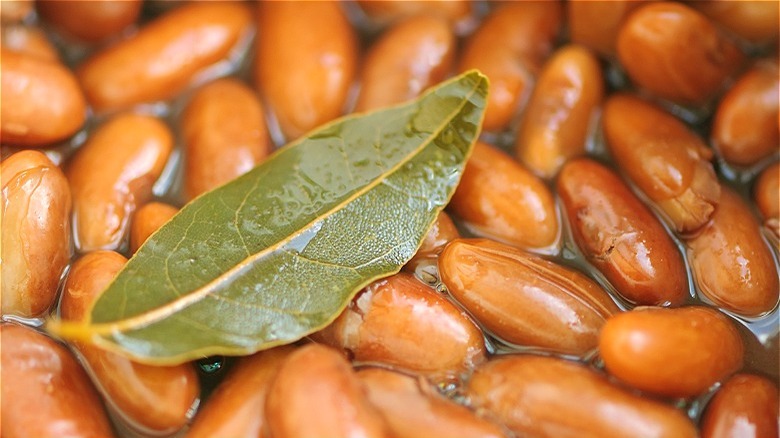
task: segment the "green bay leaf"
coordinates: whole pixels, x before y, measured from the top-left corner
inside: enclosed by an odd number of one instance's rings
[[[295,341],[329,324],[361,288],[377,279],[397,272],[413,255],[441,209],[449,202],[481,127],[488,86],[486,77],[473,70],[432,88],[416,100],[405,105],[339,119],[282,148],[250,172],[192,201],[145,242],[95,303],[86,320],[73,322],[49,320],[46,327],[57,336],[85,341],[147,363],[172,364],[210,355],[240,355]]]

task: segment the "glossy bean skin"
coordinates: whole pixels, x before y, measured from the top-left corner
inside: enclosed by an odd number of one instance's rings
[[[465,313],[435,291],[406,273],[400,273],[374,283],[355,297],[345,311],[329,326],[315,336],[315,340],[348,350],[356,362],[379,363],[437,378],[447,378],[465,372],[485,359],[485,347],[481,332]]]
[[[414,17],[426,16],[430,16],[447,20],[454,23],[467,19],[472,10],[471,2],[467,0],[457,0],[442,2],[437,2],[413,0],[399,2],[389,1],[357,0],[363,12],[373,21],[380,24],[385,25]]]
[[[464,71],[475,68],[480,70],[490,79],[490,88],[483,126],[485,131],[500,131],[506,129],[522,106],[530,89],[533,78],[544,60],[552,50],[553,43],[561,25],[563,11],[560,1],[525,1],[523,2],[505,2],[496,7],[483,21],[480,26],[465,42],[458,65],[458,71]]]
[[[642,5],[643,1],[632,0],[595,1],[586,0],[573,0],[567,3],[567,18],[571,42],[590,48],[603,57],[612,58],[616,57],[616,43],[618,32],[624,20],[633,10]]]
[[[659,108],[636,97],[626,94],[618,94],[610,97],[605,104],[602,120],[604,135],[611,153],[619,166],[628,176],[661,210],[678,233],[692,233],[707,223],[716,207],[720,194],[720,187],[711,163],[712,152],[701,139],[682,122]]]
[[[764,225],[773,232],[775,236],[780,237],[780,201],[777,194],[780,193],[780,162],[776,162],[762,171],[755,183],[753,190],[753,195],[755,203],[764,219]]]
[[[395,438],[413,438],[417,437],[438,438],[449,438],[457,436],[468,437],[503,437],[507,435],[496,424],[479,417],[471,410],[439,395],[430,384],[421,379],[380,368],[364,368],[357,371],[357,376],[366,388],[369,400],[380,412],[389,426]]]
[[[704,103],[716,93],[723,83],[741,64],[744,57],[736,45],[726,38],[705,16],[683,4],[668,2],[652,2],[636,10],[626,19],[619,32],[617,44],[618,58],[633,82],[657,96],[685,105],[699,105]]]
[[[41,152],[29,150],[19,152],[5,159],[0,166],[0,178],[2,182],[2,204],[1,208],[2,232],[2,259],[1,306],[3,315],[13,315],[31,318],[43,315],[54,303],[61,274],[69,262],[71,251],[70,218],[71,212],[71,192],[63,172]]]
[[[12,438],[76,436],[94,438],[104,438],[113,436],[111,427],[98,395],[80,364],[67,348],[33,329],[4,322],[0,327],[0,336],[2,347],[0,354],[0,377],[2,381],[0,402],[2,415],[3,437]]]
[[[780,104],[777,99],[780,94],[780,72],[777,61],[765,60],[757,62],[754,67],[740,77],[719,103],[711,131],[712,142],[726,162],[740,166],[750,166],[769,156],[777,153],[780,142],[780,129],[777,124],[780,117]]]
[[[158,119],[149,116],[126,113],[110,119],[93,132],[86,144],[81,147],[67,167],[66,172],[73,196],[74,224],[77,249],[81,252],[103,249],[114,250],[121,246],[127,233],[132,215],[136,208],[151,198],[153,185],[161,173],[173,146],[173,137],[166,125]]]
[[[320,436],[324,430],[336,437],[356,436],[367,437],[390,437],[390,432],[380,414],[368,400],[366,393],[354,371],[347,360],[335,350],[318,344],[308,344],[294,351],[282,364],[269,388],[265,408],[265,416],[267,423],[267,431],[275,438]]]
[[[43,30],[37,27],[26,25],[4,25],[0,30],[2,34],[1,42],[3,47],[11,51],[17,52],[44,60],[54,62],[59,61],[59,56],[57,50],[47,37]]]
[[[550,189],[537,177],[506,154],[494,147],[485,143],[478,142],[475,146],[458,187],[448,207],[451,212],[463,219],[474,234],[493,238],[513,244],[525,249],[531,249],[549,252],[556,252],[560,234],[560,226],[556,211],[554,199]]]
[[[251,29],[251,13],[245,5],[235,2],[191,2],[161,16],[129,38],[108,47],[87,59],[77,70],[77,75],[89,102],[97,112],[115,111],[141,103],[165,100],[176,96],[192,82],[195,75],[206,68],[229,57],[231,51]]]
[[[85,99],[73,74],[64,66],[58,63],[10,50],[4,46],[0,55],[0,140],[5,145],[14,145],[28,147],[41,147],[63,140],[75,134],[84,123],[86,116],[86,104]]]
[[[593,119],[604,94],[601,68],[597,59],[590,51],[581,46],[569,45],[557,50],[546,63],[540,74],[523,116],[515,144],[515,156],[533,172],[543,178],[551,179],[568,159],[585,154],[587,137],[591,127]]]
[[[738,331],[730,320],[715,309],[702,306],[693,306],[673,309],[661,308],[640,308],[616,315],[609,319],[602,329],[599,341],[599,352],[608,372],[634,388],[667,397],[682,398],[695,397],[741,368],[743,363],[744,347]]]
[[[460,237],[459,232],[451,218],[445,211],[441,211],[438,215],[436,220],[431,227],[425,237],[420,247],[413,258],[403,267],[405,271],[413,272],[427,261],[435,260],[448,242]]]
[[[142,0],[71,0],[67,1],[47,0],[40,0],[36,2],[36,9],[43,19],[67,37],[86,42],[97,42],[119,34],[127,27],[135,22],[141,13]]]
[[[401,22],[384,32],[378,41],[371,47],[364,60],[360,76],[361,87],[355,109],[356,113],[388,106],[414,98],[427,88],[442,81],[451,69],[455,53],[455,36],[445,20],[427,16],[419,16]]]
[[[603,273],[624,299],[632,303],[644,305],[681,305],[688,296],[687,277],[681,254],[661,224],[621,180],[616,174],[593,160],[581,158],[570,162],[562,169],[557,182],[557,188],[567,214],[575,242],[587,260]]]
[[[357,37],[338,2],[333,1],[311,2],[265,2],[260,5],[258,16],[258,27],[260,31],[257,39],[254,72],[255,82],[269,108],[277,120],[282,131],[288,140],[293,140],[310,130],[341,115],[345,108],[348,91],[356,73],[357,59]],[[328,62],[321,62],[324,57]]]
[[[192,425],[187,432],[186,438],[230,437],[235,438],[254,438],[262,436],[265,423],[264,408],[268,389],[280,366],[296,348],[292,346],[283,346],[263,351],[253,355],[240,358],[217,388],[209,397],[208,401],[198,413]]]
[[[507,355],[492,360],[477,369],[468,383],[466,392],[475,406],[487,410],[519,436],[531,436],[543,438],[592,437],[662,437],[677,438],[698,436],[694,426],[683,413],[669,406],[635,395],[612,384],[603,376],[577,363],[555,358],[529,355]]]
[[[738,374],[729,379],[718,391],[709,403],[703,416],[701,427],[701,438],[725,438],[736,437],[773,438],[778,436],[778,424],[780,420],[778,401],[778,389],[774,383],[760,376],[748,374]]]
[[[730,189],[723,186],[719,205],[710,224],[706,227],[694,238],[687,241],[688,253],[695,283],[703,295],[719,306],[744,316],[757,316],[770,311],[776,306],[780,292],[776,264],[769,248],[761,236],[759,223],[743,200]]]
[[[600,330],[607,318],[619,310],[607,293],[585,275],[509,246],[484,239],[459,239],[448,244],[438,260],[442,280],[454,298],[459,302],[487,329],[499,338],[512,344],[542,348],[565,354],[582,355],[596,347]]]
[[[697,9],[725,28],[742,38],[752,43],[765,45],[777,41],[779,31],[776,18],[780,13],[780,5],[775,1],[741,1],[701,1],[692,3]]]
[[[143,431],[158,433],[172,433],[186,424],[190,417],[189,411],[198,401],[200,387],[197,374],[192,364],[186,363],[175,366],[152,366],[138,363],[120,355],[89,344],[75,341],[74,345],[91,371],[96,385],[131,427],[136,427]],[[89,310],[94,302],[106,288],[127,261],[122,255],[111,251],[94,251],[80,258],[72,265],[64,287],[60,308],[61,317],[65,320],[78,321],[87,318]]]
[[[177,208],[167,204],[159,202],[149,202],[141,207],[134,213],[130,229],[130,249],[131,253],[135,253],[142,244],[158,229],[174,216],[178,212]]]
[[[262,105],[252,89],[235,79],[219,79],[204,86],[195,93],[184,110],[181,122],[181,127],[185,145],[184,158],[184,187],[185,197],[188,201],[205,192],[215,188],[249,171],[263,160],[271,151],[272,147],[268,135]]]

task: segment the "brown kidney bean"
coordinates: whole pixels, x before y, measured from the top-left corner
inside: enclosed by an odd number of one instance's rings
[[[50,437],[73,436],[97,438],[113,437],[111,427],[99,397],[83,369],[67,348],[33,329],[4,322],[0,327],[0,340],[2,347],[0,354],[0,406],[2,417],[2,437],[7,438]]]
[[[684,302],[688,294],[688,288],[686,272],[680,253],[662,225],[621,180],[617,175],[602,165],[589,159],[580,158],[567,163],[559,174],[557,188],[569,219],[574,239],[587,260],[603,273],[624,299],[636,304],[653,305],[678,305]]]
[[[585,275],[509,246],[483,239],[458,239],[447,245],[438,260],[442,281],[456,300],[462,304],[483,326],[499,338],[515,345],[538,347],[562,353],[582,355],[596,347],[600,330],[606,319],[618,310],[606,292]]]
[[[1,42],[3,47],[12,51],[20,53],[24,55],[36,57],[46,61],[57,62],[59,58],[58,52],[52,43],[48,39],[46,35],[40,28],[26,25],[17,25],[13,24],[2,26],[2,36]]]
[[[254,91],[236,79],[220,79],[206,85],[196,92],[185,109],[181,121],[181,125],[185,148],[184,155],[184,192],[188,201],[249,171],[264,159],[271,151],[272,146],[268,137],[262,106]]]
[[[500,131],[505,129],[521,108],[535,73],[552,50],[554,40],[560,28],[563,14],[561,3],[557,1],[525,1],[521,2],[502,2],[487,16],[480,26],[467,40],[461,54],[458,69],[464,71],[477,68],[490,79],[490,91],[484,116],[483,129],[489,131]]]
[[[359,436],[364,437],[388,437],[390,433],[386,424],[377,410],[368,400],[365,390],[347,360],[334,350],[319,344],[308,344],[291,353],[282,364],[268,390],[265,408],[265,415],[268,433],[275,438],[320,436],[324,431],[335,437]]]
[[[601,375],[579,364],[551,357],[514,355],[507,355],[492,360],[477,369],[468,384],[467,394],[475,406],[493,413],[501,421],[519,436],[548,437],[562,438],[569,437],[662,437],[677,438],[698,436],[694,427],[684,414],[667,405],[637,396],[614,385]]]
[[[2,314],[26,317],[37,317],[43,315],[55,301],[59,279],[69,260],[71,252],[70,224],[71,204],[71,194],[67,180],[61,170],[39,151],[21,151],[4,160],[0,166],[0,177],[2,181],[2,205],[0,209],[2,220],[2,240],[1,251],[2,269],[1,296]]]
[[[642,5],[643,1],[632,0],[593,1],[589,0],[572,0],[567,3],[567,16],[570,38],[573,43],[580,44],[593,50],[600,55],[610,58],[614,58],[616,54],[616,42],[619,29],[624,20],[633,10]]]
[[[420,247],[413,258],[404,266],[404,270],[414,272],[423,262],[435,259],[447,243],[459,237],[459,232],[449,215],[442,210],[438,215],[436,220],[431,227],[425,237]]]
[[[28,18],[32,14],[34,5],[33,0],[2,0],[2,8],[0,8],[0,20],[4,25],[8,23],[16,23],[21,22]]]
[[[391,1],[357,0],[362,10],[371,20],[380,24],[386,24],[414,17],[426,16],[440,18],[456,23],[467,19],[472,11],[472,5],[470,1],[466,0],[438,1],[433,2],[425,0]]]
[[[638,308],[632,311],[618,314],[608,319],[601,332],[599,340],[599,352],[609,373],[637,389],[669,397],[693,397],[704,392],[710,387],[740,369],[743,363],[744,348],[739,333],[728,318],[714,309],[701,306],[694,306],[673,309],[661,308]]]
[[[739,437],[774,438],[778,436],[778,423],[780,422],[778,389],[775,384],[763,377],[747,374],[738,374],[729,379],[718,391],[709,403],[702,419],[701,432],[702,438],[724,438]]]
[[[617,49],[619,59],[632,81],[659,97],[687,105],[699,105],[704,103],[723,86],[724,81],[742,64],[743,55],[737,47],[721,33],[705,16],[685,5],[671,2],[651,2],[632,13],[623,24],[618,34]]]
[[[139,209],[134,213],[130,229],[130,249],[131,253],[135,253],[142,244],[156,231],[169,220],[178,212],[177,208],[167,204],[159,202],[149,202]]]
[[[780,14],[780,3],[772,1],[714,1],[694,1],[690,4],[719,24],[740,37],[752,43],[763,44],[769,44],[777,41],[780,30],[776,19]]]
[[[457,436],[468,437],[503,437],[507,434],[495,424],[478,416],[467,408],[441,396],[422,379],[380,368],[363,368],[356,373],[358,377],[367,390],[369,400],[381,413],[395,438],[413,438],[417,437],[438,438],[449,438]]]
[[[96,42],[119,34],[128,26],[134,23],[140,15],[142,4],[142,0],[71,0],[67,1],[49,0],[38,0],[36,4],[37,10],[42,18],[65,36],[87,42]]]
[[[214,392],[210,395],[207,403],[198,413],[185,437],[192,438],[229,437],[236,438],[255,438],[263,436],[265,421],[264,409],[267,390],[281,365],[295,348],[291,346],[282,346],[240,358]]]
[[[540,74],[521,121],[515,144],[515,153],[518,159],[537,175],[547,179],[552,178],[569,158],[584,154],[586,149],[586,140],[596,112],[603,97],[602,73],[597,58],[582,46],[570,45],[558,49],[546,63]]]
[[[723,187],[718,208],[713,216],[712,221],[700,234],[686,242],[688,247],[689,259],[693,273],[694,281],[703,295],[719,306],[744,316],[757,316],[770,311],[776,306],[780,292],[778,277],[778,269],[768,246],[761,236],[759,224],[747,205],[730,189]]]
[[[776,60],[762,60],[740,77],[724,96],[718,105],[711,131],[712,143],[727,162],[741,166],[750,166],[769,156],[777,153],[780,142],[780,129],[777,124],[780,117],[780,103],[778,99],[780,92],[780,71]]]
[[[251,27],[251,15],[247,6],[237,2],[190,2],[156,19],[133,36],[107,48],[92,56],[78,68],[77,75],[89,102],[98,111],[113,111],[144,102],[165,100],[174,97],[193,81],[194,76],[206,68],[230,56],[231,52],[248,33]]]
[[[30,55],[15,52],[3,46],[0,56],[0,141],[5,145],[15,145],[29,147],[38,147],[48,145],[72,136],[83,125],[86,115],[86,103],[75,77],[65,66]]]
[[[720,187],[710,161],[713,153],[698,136],[672,115],[636,97],[625,94],[618,94],[610,97],[605,104],[602,120],[605,138],[612,154],[620,167],[628,176],[662,211],[677,232],[688,233],[696,231],[709,220],[717,204],[720,193]]]
[[[341,115],[344,109],[348,92],[356,71],[358,46],[356,36],[338,2],[332,1],[304,2],[264,2],[260,5],[258,24],[260,31],[256,43],[255,66],[255,81],[265,101],[276,118],[282,131],[290,141],[315,127]]]
[[[385,32],[371,48],[365,58],[360,76],[361,88],[354,111],[365,111],[387,106],[405,101],[417,96],[425,89],[443,80],[450,71],[454,59],[455,45],[455,37],[446,21],[428,16],[418,16],[401,22]]]
[[[329,326],[314,336],[316,340],[348,350],[357,362],[380,363],[438,378],[445,378],[468,371],[474,365],[484,360],[486,352],[481,332],[466,314],[445,298],[407,273],[400,273],[374,283],[356,296],[344,312]]]
[[[548,252],[556,252],[560,235],[560,226],[552,193],[542,181],[506,154],[494,147],[478,141],[467,164],[461,180],[449,205],[451,211],[468,223],[468,227],[476,234],[493,238],[511,243],[526,249],[533,249]]]
[[[118,249],[123,242],[129,226],[130,219],[137,206],[145,203],[152,196],[152,186],[161,173],[173,146],[173,137],[166,125],[155,117],[126,113],[114,117],[95,130],[85,145],[78,150],[66,171],[73,197],[74,220],[77,250],[84,252],[99,249]]]
[[[763,170],[756,181],[753,190],[754,200],[759,210],[765,221],[764,224],[768,228],[778,237],[780,237],[780,199],[778,199],[778,193],[780,193],[780,162],[776,162]]]
[[[173,366],[154,366],[138,363],[118,354],[85,343],[75,342],[75,346],[91,372],[96,384],[110,403],[131,426],[141,431],[160,433],[171,433],[185,425],[191,416],[190,411],[198,401],[200,385],[194,367],[189,363]],[[59,310],[63,319],[74,321],[88,319],[91,306],[127,261],[122,255],[109,251],[94,251],[77,260],[72,266],[65,284]]]

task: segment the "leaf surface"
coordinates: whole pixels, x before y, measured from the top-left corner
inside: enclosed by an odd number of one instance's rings
[[[361,288],[377,279],[397,272],[415,253],[440,210],[449,202],[480,129],[487,91],[487,79],[474,70],[447,81],[408,104],[371,113],[339,119],[282,148],[250,172],[192,201],[146,241],[95,303],[85,322],[48,321],[47,328],[58,337],[80,339],[147,363],[172,364],[215,354],[241,355],[297,340],[329,324]]]

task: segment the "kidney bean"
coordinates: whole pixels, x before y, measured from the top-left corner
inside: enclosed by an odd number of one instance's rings
[[[744,57],[736,45],[726,38],[704,15],[685,5],[671,2],[651,2],[632,13],[625,21],[618,34],[617,48],[619,60],[633,82],[660,97],[686,105],[699,105],[705,103],[722,87],[725,80],[740,67]]]
[[[4,322],[0,327],[0,336],[2,347],[0,354],[0,411],[2,415],[2,437],[12,438],[77,436],[81,437],[104,438],[113,436],[110,424],[97,394],[88,377],[76,359],[65,347],[33,329]]]
[[[441,278],[451,294],[487,329],[499,338],[515,345],[538,347],[562,353],[582,355],[596,347],[600,330],[606,319],[618,310],[606,292],[585,275],[509,246],[483,239],[458,239],[448,244],[438,260]]]
[[[66,171],[73,196],[74,220],[77,250],[84,252],[99,249],[117,249],[122,245],[133,213],[138,205],[145,203],[152,196],[152,186],[161,173],[171,151],[174,139],[166,125],[154,117],[127,113],[114,117],[95,130],[85,145],[75,154]]]
[[[442,210],[438,215],[436,220],[431,227],[425,237],[420,247],[413,258],[403,267],[405,271],[413,272],[426,261],[435,260],[446,244],[460,236],[459,232],[449,215]]]
[[[59,279],[69,261],[71,250],[70,225],[71,195],[67,180],[61,170],[42,153],[32,150],[15,153],[0,164],[0,176],[2,180],[2,243],[1,247],[2,273],[2,314],[26,317],[37,317],[43,315],[55,301]]]
[[[91,372],[96,385],[119,414],[130,426],[141,431],[158,433],[172,433],[185,425],[191,416],[190,409],[197,405],[199,393],[199,382],[194,367],[189,363],[173,366],[154,366],[138,363],[118,354],[81,342],[74,342],[75,346]],[[60,308],[61,317],[65,320],[82,320],[89,317],[89,310],[94,302],[110,283],[127,260],[118,253],[107,251],[96,251],[88,254],[73,263],[64,287]]]
[[[718,106],[711,131],[712,143],[726,161],[739,166],[750,166],[769,156],[777,153],[780,142],[780,129],[777,124],[780,117],[780,103],[777,98],[780,93],[780,71],[776,60],[765,60],[755,64],[752,68],[742,75],[723,97]]]
[[[418,16],[401,22],[382,34],[381,38],[372,46],[365,58],[360,76],[361,88],[354,111],[364,111],[392,105],[414,98],[427,88],[442,81],[451,69],[454,58],[455,46],[455,38],[447,22],[442,19],[426,16]]]
[[[251,29],[251,15],[247,6],[237,2],[191,2],[175,9],[155,20],[131,37],[108,47],[92,56],[78,68],[77,75],[89,102],[99,112],[114,111],[145,102],[165,100],[176,96],[192,82],[195,76],[206,68],[229,57],[232,51]]]
[[[130,252],[135,253],[142,244],[158,229],[170,219],[178,212],[177,208],[167,204],[159,202],[149,202],[140,208],[134,213],[130,229]]]
[[[134,23],[140,14],[142,5],[142,0],[71,0],[67,1],[47,0],[38,0],[36,4],[37,10],[42,18],[59,32],[68,37],[87,42],[97,42],[113,36],[119,35],[126,27]]]
[[[369,402],[364,388],[346,359],[334,350],[318,344],[308,344],[291,353],[281,366],[272,382],[267,395],[265,410],[268,432],[275,438],[320,436],[325,430],[329,434],[339,437],[353,436],[370,437],[382,437],[391,436],[387,426],[378,411]]]
[[[602,73],[597,58],[582,46],[568,45],[557,50],[547,62],[541,72],[522,119],[515,144],[515,153],[518,159],[537,175],[550,180],[568,159],[585,153],[587,136],[596,112],[603,97]]]
[[[282,131],[288,140],[292,140],[315,127],[341,115],[345,107],[348,92],[356,71],[358,46],[355,34],[338,2],[332,1],[304,2],[264,2],[260,5],[258,24],[260,31],[256,44],[254,73],[255,81],[265,101],[276,118]]]
[[[746,316],[757,316],[770,311],[776,306],[780,292],[778,277],[778,269],[768,246],[764,241],[759,230],[760,225],[746,204],[730,189],[723,187],[719,205],[712,218],[712,222],[695,237],[687,241],[688,250],[694,281],[702,294],[717,305],[738,314]]]
[[[475,68],[480,70],[490,79],[490,90],[482,128],[489,131],[500,131],[506,128],[521,108],[535,73],[552,50],[553,43],[560,29],[563,13],[561,3],[557,1],[525,1],[521,2],[504,2],[498,5],[483,21],[480,26],[467,40],[462,51],[458,67],[461,72]]]
[[[217,388],[210,396],[205,406],[199,411],[186,435],[189,438],[231,437],[236,438],[254,438],[263,436],[265,421],[264,408],[268,389],[280,366],[296,348],[291,346],[282,346],[240,358]]]
[[[773,438],[778,436],[778,424],[780,420],[778,400],[778,390],[775,384],[763,377],[747,374],[738,374],[729,379],[718,391],[708,405],[703,417],[701,426],[702,438],[719,438],[740,437]]]
[[[86,103],[73,74],[63,65],[33,56],[12,51],[3,46],[0,57],[0,140],[5,145],[15,145],[29,147],[38,147],[48,145],[72,136],[83,125],[86,115]]]
[[[523,248],[549,252],[556,252],[560,235],[560,227],[552,194],[542,181],[506,154],[490,145],[478,142],[467,164],[460,183],[449,205],[451,211],[468,223],[469,229],[478,235],[489,237],[517,245]]]
[[[57,51],[53,44],[49,41],[46,35],[40,28],[26,25],[12,24],[10,25],[4,25],[0,30],[2,33],[2,38],[0,42],[4,48],[24,55],[36,57],[43,60],[53,62],[59,61],[59,56]]]
[[[714,1],[713,0],[692,2],[691,5],[720,25],[742,38],[752,43],[767,45],[777,41],[779,30],[776,18],[780,15],[780,6],[777,2],[765,1]]]
[[[357,0],[357,2],[365,14],[374,22],[383,25],[414,17],[426,16],[440,18],[456,23],[468,19],[473,9],[470,1],[466,0],[438,1],[434,2],[425,0],[391,1]]]
[[[363,368],[356,373],[358,377],[367,390],[368,397],[371,403],[376,406],[389,426],[394,438],[412,438],[419,437],[438,438],[450,438],[455,436],[472,437],[503,437],[507,434],[495,424],[478,416],[467,408],[441,396],[422,379],[380,368]]]
[[[643,1],[630,0],[595,1],[587,0],[572,0],[567,3],[567,16],[570,38],[572,42],[587,47],[602,56],[612,58],[616,56],[616,43],[618,32],[626,16],[643,4]]]
[[[631,437],[644,436],[677,438],[698,436],[694,427],[684,414],[669,406],[635,395],[612,384],[603,376],[579,364],[551,357],[514,355],[506,355],[492,360],[477,369],[468,383],[467,394],[478,409],[484,409],[492,413],[518,436],[549,437],[561,438],[572,437]]]
[[[739,333],[728,318],[711,308],[700,306],[693,306],[673,309],[659,308],[638,308],[633,311],[615,315],[608,319],[601,332],[599,340],[599,351],[608,372],[637,389],[669,397],[694,397],[741,368],[743,362],[744,348]]]
[[[264,159],[272,150],[266,127],[263,109],[259,100],[251,89],[236,79],[220,79],[206,85],[195,93],[185,109],[182,117],[181,126],[185,146],[184,159],[184,192],[188,201],[249,171]]]
[[[574,239],[587,260],[603,273],[624,299],[636,304],[655,305],[678,305],[684,302],[688,293],[687,277],[682,258],[677,248],[661,224],[620,179],[617,175],[602,165],[589,159],[582,158],[567,163],[559,174],[557,188],[569,219]]]
[[[778,199],[778,193],[780,193],[780,162],[776,162],[763,170],[756,181],[753,190],[754,200],[759,210],[765,221],[764,224],[768,228],[778,237],[780,237],[780,199]]]
[[[444,379],[467,371],[476,364],[484,360],[486,352],[481,332],[468,316],[444,297],[409,274],[401,273],[373,283],[356,296],[347,308],[332,324],[316,335],[313,339],[350,351],[355,361],[367,363],[381,363],[397,368]]]
[[[605,138],[612,154],[620,167],[628,176],[662,211],[677,232],[688,233],[696,231],[709,220],[717,204],[720,193],[720,187],[710,161],[712,152],[699,137],[673,116],[639,98],[625,94],[618,94],[610,97],[605,104],[602,120]]]

